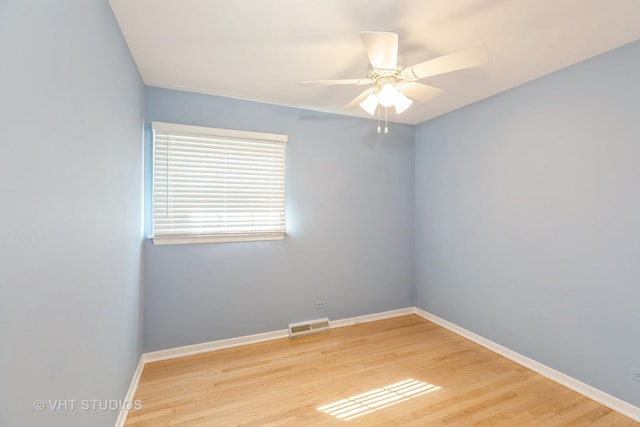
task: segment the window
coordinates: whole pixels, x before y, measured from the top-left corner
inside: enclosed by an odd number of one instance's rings
[[[283,239],[285,235],[285,153],[287,136],[283,135],[260,133],[153,122],[153,243],[160,244],[270,240]]]

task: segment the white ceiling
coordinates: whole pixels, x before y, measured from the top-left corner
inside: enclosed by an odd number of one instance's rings
[[[416,124],[490,96],[612,49],[640,38],[640,0],[274,0],[109,0],[113,10],[145,83],[150,85],[370,118],[362,109],[343,110],[342,106],[363,90],[362,86],[299,87],[298,82],[303,80],[365,78],[368,60],[359,36],[360,31],[391,31],[399,34],[399,56],[409,65],[484,43],[489,47],[489,65],[425,79],[420,82],[444,89],[445,94],[426,104],[415,103],[399,117],[390,109],[389,121]]]

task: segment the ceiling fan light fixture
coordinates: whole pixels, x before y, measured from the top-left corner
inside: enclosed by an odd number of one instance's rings
[[[378,100],[381,105],[385,107],[389,107],[394,106],[399,95],[401,95],[394,85],[390,83],[385,83],[380,90],[378,94]]]
[[[375,94],[371,93],[366,99],[361,102],[360,102],[359,106],[369,114],[373,116],[375,112],[378,105],[378,98]]]
[[[360,107],[372,116],[378,111],[378,134],[381,130],[380,125],[381,110],[378,106],[384,107],[385,124],[387,120],[388,108],[395,107],[395,114],[400,114],[407,110],[414,101],[424,103],[429,102],[445,91],[416,81],[426,78],[483,65],[488,63],[488,50],[485,44],[468,49],[433,58],[410,66],[406,66],[398,61],[398,34],[390,32],[370,31],[361,31],[361,37],[369,62],[366,78],[362,79],[317,80],[299,82],[304,86],[313,85],[318,86],[341,85],[374,85],[364,90],[347,104],[344,109]]]
[[[399,114],[403,112],[412,105],[413,101],[400,92],[398,92],[395,103],[395,108],[396,114]]]

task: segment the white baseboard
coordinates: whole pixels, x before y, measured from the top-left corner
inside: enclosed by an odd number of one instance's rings
[[[640,408],[635,406],[560,372],[487,339],[437,316],[416,307],[414,313],[428,320],[480,345],[529,369],[540,374],[547,378],[579,393],[632,419],[640,422]]]
[[[405,308],[388,311],[342,319],[330,321],[330,326],[333,328],[356,325],[360,323],[364,323],[396,317],[407,315],[416,313],[414,306]]]
[[[144,361],[142,355],[135,370],[135,371],[124,401],[127,402],[127,405],[123,405],[123,408],[120,412],[115,424],[115,427],[124,427],[126,419],[128,415],[129,410],[127,409],[128,403],[133,402],[134,398],[144,367]]]
[[[145,363],[153,362],[187,356],[228,348],[256,343],[288,337],[288,329],[283,329],[275,331],[214,341],[146,353],[142,355]],[[330,321],[331,328],[335,328],[352,325],[406,315],[415,313],[415,307],[408,307],[400,309],[377,313]]]
[[[257,334],[208,342],[146,353],[142,355],[145,363],[153,362],[177,358],[228,348],[288,337],[288,329],[280,330]]]

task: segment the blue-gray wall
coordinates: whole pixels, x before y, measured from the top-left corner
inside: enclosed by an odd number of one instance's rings
[[[415,165],[415,303],[419,307],[635,405],[640,406],[640,384],[630,381],[630,368],[640,366],[640,173],[640,44],[636,42],[418,126],[416,130]]]
[[[141,225],[143,114],[143,85],[107,1],[78,0],[44,1],[3,0],[0,4],[0,190],[1,203],[0,282],[0,425],[8,427],[51,426],[114,426],[118,411],[50,410],[49,403],[57,399],[124,399],[141,351],[140,285],[142,229]],[[43,399],[48,408],[38,413],[33,406],[35,399]]]
[[[413,289],[413,126],[391,124],[389,136],[376,135],[374,121],[156,88],[146,88],[146,120],[275,133],[288,134],[286,187],[288,234],[284,241],[158,246],[145,242],[144,349],[151,351],[286,328],[288,323],[327,316],[336,319],[412,306]],[[326,309],[316,310],[316,300],[326,300]]]

